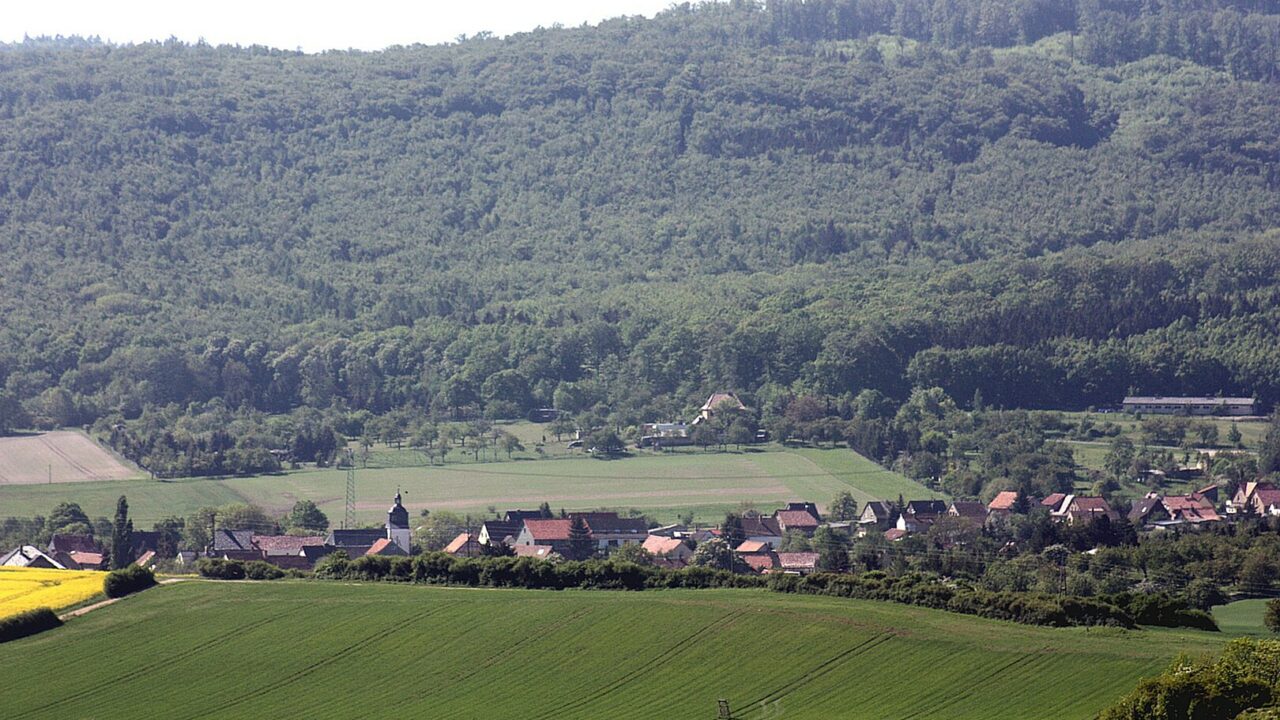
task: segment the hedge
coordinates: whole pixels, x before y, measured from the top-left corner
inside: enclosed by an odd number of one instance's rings
[[[55,612],[46,607],[24,611],[17,614],[0,620],[0,643],[34,635],[43,631],[58,627],[63,624]]]
[[[104,579],[104,592],[110,598],[119,598],[148,588],[157,584],[152,570],[136,565],[130,565],[129,567],[110,572]]]
[[[238,580],[245,579],[246,575],[245,565],[237,561],[212,558],[201,558],[196,565],[197,572],[203,577],[228,580]]]

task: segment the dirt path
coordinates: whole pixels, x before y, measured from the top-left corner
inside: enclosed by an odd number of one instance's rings
[[[84,615],[94,610],[111,605],[125,598],[124,597],[108,599],[70,611],[66,613],[59,615],[59,619],[65,622],[66,620]],[[158,582],[157,585],[166,585],[184,581],[187,578],[168,578]]]

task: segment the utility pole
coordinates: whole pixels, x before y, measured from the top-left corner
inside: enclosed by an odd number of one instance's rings
[[[347,467],[345,516],[343,525],[344,529],[354,529],[355,523],[356,472],[353,453],[348,447],[345,460]]]

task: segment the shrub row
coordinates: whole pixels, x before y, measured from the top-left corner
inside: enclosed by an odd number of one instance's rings
[[[18,639],[36,634],[63,625],[57,614],[48,608],[38,608],[21,612],[15,615],[0,620],[0,643]]]
[[[1090,625],[1108,625],[1130,628],[1135,626],[1134,619],[1122,609],[1112,604],[1094,599],[1069,596],[1054,596],[1035,593],[993,592],[962,585],[945,583],[936,577],[915,573],[892,578],[877,570],[859,575],[820,573],[807,576],[775,575],[769,578],[768,586],[774,591],[888,601],[1028,624],[1058,627]]]
[[[1187,601],[1165,593],[1144,594],[1120,593],[1099,598],[1121,608],[1131,615],[1138,624],[1143,625],[1166,627],[1185,627],[1202,630],[1215,631],[1219,630],[1215,620],[1208,612],[1190,607]]]
[[[351,561],[339,552],[320,560],[315,569],[316,578],[375,581],[381,580],[436,584],[537,589],[583,589],[640,590],[651,588],[691,588],[762,587],[761,578],[699,567],[671,570],[612,560],[600,560],[554,563],[541,559],[504,557],[458,558],[442,553],[430,553],[411,558],[405,557],[364,556]]]
[[[119,598],[148,588],[156,585],[154,574],[151,570],[137,565],[131,565],[128,567],[110,572],[104,579],[104,593],[110,598]]]
[[[227,580],[274,580],[289,576],[297,576],[302,575],[296,571],[286,571],[270,563],[260,560],[247,561],[229,560],[214,558],[202,558],[197,561],[196,568],[199,575],[207,578]]]

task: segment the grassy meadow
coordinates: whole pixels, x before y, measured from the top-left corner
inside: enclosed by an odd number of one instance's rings
[[[1188,631],[1038,628],[886,603],[741,591],[553,592],[305,582],[241,583],[187,582],[156,588],[37,636],[0,645],[0,667],[22,667],[23,677],[59,677],[58,683],[7,683],[0,687],[0,704],[9,720],[50,717],[130,718],[135,717],[326,717],[377,714],[395,717],[648,718],[715,718],[717,698],[727,699],[741,718],[1054,718],[1088,718],[1181,652],[1210,652],[1222,641],[1213,634]]]
[[[381,522],[392,497],[400,487],[412,512],[423,508],[484,515],[488,508],[535,507],[544,500],[557,509],[637,508],[665,521],[689,510],[706,522],[720,518],[728,510],[749,502],[765,510],[788,500],[809,500],[824,504],[840,491],[849,490],[861,503],[874,498],[928,498],[938,494],[847,449],[787,448],[771,445],[721,452],[689,448],[661,453],[638,451],[633,456],[604,460],[573,452],[543,460],[506,460],[504,455],[490,462],[456,462],[452,453],[445,465],[428,466],[420,453],[379,448],[372,453],[368,466],[357,469],[359,521]],[[132,518],[143,528],[169,515],[185,515],[200,507],[247,501],[281,514],[302,498],[314,501],[334,521],[341,520],[345,502],[346,471],[310,468],[273,475],[226,479],[134,480],[42,486],[0,486],[0,515],[46,515],[59,500],[76,500],[90,516],[110,516],[121,493],[128,496]]]

